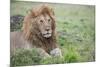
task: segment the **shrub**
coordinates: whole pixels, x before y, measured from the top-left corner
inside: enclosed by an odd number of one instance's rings
[[[35,50],[36,49],[31,49],[33,50],[17,50],[15,55],[11,57],[11,66],[17,66],[30,65],[34,65],[39,64],[41,59],[39,55]]]
[[[66,53],[64,57],[64,61],[68,63],[78,62],[80,58],[79,52],[78,54],[77,51],[76,52],[74,48],[69,48],[68,53]]]

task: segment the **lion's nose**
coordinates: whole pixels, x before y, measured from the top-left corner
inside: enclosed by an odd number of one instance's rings
[[[47,28],[46,27],[46,31],[49,31],[51,29]]]
[[[50,30],[50,26],[47,26],[45,30],[48,31]]]

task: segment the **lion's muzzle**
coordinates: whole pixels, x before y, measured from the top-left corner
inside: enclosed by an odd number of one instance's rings
[[[49,28],[49,30],[46,30],[42,33],[43,37],[48,38],[52,36],[52,32]]]
[[[43,37],[47,38],[51,37],[51,33],[45,33],[47,34],[43,34]]]

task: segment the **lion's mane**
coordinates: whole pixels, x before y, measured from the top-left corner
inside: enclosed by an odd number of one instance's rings
[[[23,29],[22,27],[23,34],[26,40],[30,42],[33,46],[42,48],[47,52],[48,52],[53,49],[56,48],[57,48],[56,36],[55,31],[55,20],[54,13],[53,9],[49,7],[46,5],[42,5],[36,8],[32,8],[29,13],[25,16],[23,23]],[[44,14],[42,13],[46,13],[51,17],[52,21],[53,21],[51,27],[52,25],[52,32],[53,30],[52,35],[50,38],[46,38],[42,37],[43,36],[39,34],[40,32],[38,27],[34,22],[32,25],[31,20],[31,18],[34,18],[40,15],[40,14]]]

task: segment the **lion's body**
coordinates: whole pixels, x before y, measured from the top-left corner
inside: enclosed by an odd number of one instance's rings
[[[27,40],[25,40],[22,34],[22,32],[12,32],[10,34],[12,35],[10,37],[11,41],[10,39],[11,49],[11,53],[13,53],[17,50],[15,49],[28,49],[32,48],[32,45],[28,43],[30,42],[27,42]]]
[[[55,24],[55,20],[53,12],[48,6],[43,5],[43,6],[40,7],[40,8],[32,9],[30,13],[26,15],[23,22],[23,26],[22,31],[18,32],[11,32],[11,52],[12,52],[18,48],[23,48],[27,49],[28,48],[30,49],[36,47],[36,48],[40,48],[44,50],[46,50],[44,51],[50,54],[50,50],[51,51],[56,48],[58,48],[56,40]],[[54,52],[53,52],[51,53],[56,53]],[[59,52],[57,53],[62,53],[60,52]],[[37,11],[35,10],[37,9]]]

